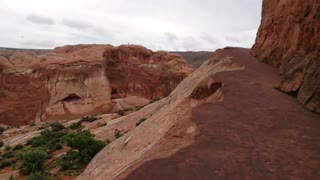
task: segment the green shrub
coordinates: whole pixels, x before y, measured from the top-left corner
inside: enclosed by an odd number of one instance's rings
[[[146,120],[146,118],[141,118],[136,124],[136,128],[138,126]]]
[[[1,127],[0,128],[0,136],[5,130],[5,128]]]
[[[56,144],[62,144],[62,138],[66,133],[63,131],[53,131],[45,130],[40,133],[40,136],[35,137],[27,141],[27,144],[32,146],[33,147],[43,147],[50,150],[50,151],[54,151],[58,149],[56,148],[60,146]]]
[[[82,122],[75,122],[77,123],[73,123],[68,127],[73,130],[80,128],[81,126],[82,128],[81,123]]]
[[[126,113],[125,112],[124,110],[120,110],[119,112],[118,110],[118,115],[122,116]]]
[[[67,134],[64,138],[65,141],[69,147],[78,151],[80,156],[80,160],[84,163],[88,163],[106,144],[106,143],[101,141],[97,141],[93,139],[94,135],[87,130],[83,131],[73,132],[71,132]]]
[[[121,137],[123,135],[120,130],[116,129],[115,128],[115,133],[114,134],[116,138],[117,139]]]
[[[5,161],[1,161],[0,164],[0,169],[2,169],[6,167],[13,166],[11,165],[16,163],[16,161],[14,160],[3,160]]]
[[[28,125],[32,127],[33,126],[35,126],[35,122],[32,122]]]
[[[144,107],[145,106],[137,106],[136,105],[135,110],[138,111]]]
[[[7,152],[3,154],[3,158],[11,158],[15,157],[15,154],[11,151],[7,151]]]
[[[37,149],[30,150],[26,152],[25,152],[21,155],[21,159],[22,163],[20,169],[20,173],[23,175],[28,175],[26,174],[41,172],[43,169],[43,165],[47,158],[48,158],[48,154],[43,150],[39,148],[35,148]]]
[[[27,180],[45,180],[46,179],[44,174],[40,172],[35,172],[37,173],[33,173],[27,177]]]
[[[5,148],[6,151],[9,151],[13,148],[11,146],[7,145]]]
[[[93,122],[99,119],[95,116],[85,116],[81,118],[80,123],[85,121],[89,122]]]
[[[64,171],[73,169],[77,169],[80,167],[77,165],[77,161],[80,160],[80,155],[78,151],[72,150],[68,150],[70,151],[67,151],[66,155],[65,155],[61,157],[56,160],[58,164],[61,168]]]
[[[1,140],[0,143],[0,148],[3,147],[4,144]]]
[[[24,146],[20,144],[19,144],[15,146],[14,146],[12,150],[14,151],[19,150],[24,148]]]
[[[62,123],[55,121],[57,122],[54,122],[50,124],[52,131],[60,131],[66,128],[62,125],[64,124],[60,124]]]
[[[157,98],[152,98],[154,99],[150,100],[149,104],[159,101],[161,98],[159,97],[155,97]]]
[[[63,147],[64,146],[60,143],[56,143],[55,146],[55,150],[61,150]]]

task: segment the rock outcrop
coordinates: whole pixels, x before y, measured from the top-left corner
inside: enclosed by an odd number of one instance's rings
[[[42,121],[66,119],[70,119],[84,115],[95,113],[107,113],[111,108],[111,101],[110,97],[111,91],[109,82],[106,76],[105,68],[102,57],[102,53],[106,46],[96,46],[85,47],[77,46],[77,49],[67,51],[67,47],[59,48],[48,54],[35,57],[28,56],[27,54],[13,54],[7,62],[3,65],[0,82],[0,90],[1,94],[0,101],[0,123],[11,125],[23,125],[35,120],[37,122]]]
[[[141,46],[133,45],[123,45],[123,46],[107,48],[104,53],[104,57],[107,68],[106,71],[112,87],[112,98],[123,98],[129,96],[138,96],[150,99],[157,97],[167,97],[171,92],[192,70],[188,68],[185,60],[179,55],[169,53],[163,51],[153,52]]]
[[[90,163],[83,174],[78,177],[79,180],[91,178],[96,179],[122,179],[129,172],[148,160],[167,157],[173,154],[182,148],[194,143],[194,136],[198,133],[197,128],[191,120],[192,109],[203,103],[215,103],[223,99],[223,95],[220,89],[223,83],[213,77],[215,73],[241,70],[244,68],[231,61],[231,57],[222,55],[219,50],[212,59],[206,62],[198,69],[182,81],[169,96],[157,102],[147,106],[135,113],[117,119],[113,122],[104,127],[94,131],[96,138],[103,140],[107,138],[114,140],[114,130],[118,129],[124,132],[128,132],[121,138],[113,142],[101,151]],[[138,127],[135,128],[135,124],[141,118],[148,119]]]
[[[264,0],[263,2],[262,21],[257,35],[256,42],[253,47],[251,53],[262,61],[270,64],[279,68],[282,79],[277,87],[283,91],[297,95],[298,100],[311,111],[320,112],[320,54],[320,2],[317,0],[297,0],[293,1],[281,0]]]
[[[52,51],[45,54],[33,54],[29,52],[19,52],[10,54],[10,56],[0,56],[0,124],[15,125],[23,125],[35,120],[37,122],[55,120],[63,120],[72,119],[87,115],[107,113],[111,111],[116,104],[110,99],[119,98],[124,98],[130,96],[137,96],[149,99],[156,97],[166,97],[192,70],[188,68],[185,61],[178,55],[170,54],[166,52],[153,52],[143,47],[133,45],[116,47],[109,45],[71,45],[56,48]]]

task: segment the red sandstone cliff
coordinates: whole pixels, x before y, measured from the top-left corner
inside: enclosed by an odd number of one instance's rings
[[[297,93],[298,100],[311,111],[320,112],[320,54],[320,0],[264,0],[263,2],[262,21],[257,35],[256,42],[252,48],[251,53],[262,61],[273,65],[279,68],[282,78],[279,84],[279,89],[286,92]]]
[[[125,97],[133,95],[150,98],[158,96],[163,97],[168,95],[182,79],[190,73],[190,69],[186,67],[186,62],[179,56],[162,52],[153,52],[143,47],[137,46],[126,46],[114,47],[110,45],[78,45],[74,46],[69,46],[59,47],[48,53],[38,55],[22,52],[12,53],[11,57],[0,56],[0,123],[12,125],[23,125],[35,120],[40,121],[71,119],[85,115],[107,113],[112,109],[114,105],[111,101],[111,94],[116,97]],[[115,54],[112,58],[108,57],[108,51]],[[114,59],[118,62],[111,63]]]

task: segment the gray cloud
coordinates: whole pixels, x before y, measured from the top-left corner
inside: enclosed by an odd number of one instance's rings
[[[62,0],[48,1],[30,0],[26,1],[14,0],[7,1],[0,1],[0,20],[5,26],[0,29],[0,46],[22,47],[23,48],[44,47],[68,44],[87,43],[98,43],[118,45],[123,44],[140,44],[154,50],[208,50],[213,51],[218,48],[222,48],[226,46],[236,46],[251,47],[254,42],[256,33],[261,19],[261,12],[262,0],[200,0],[196,1],[192,0],[177,0],[173,1],[169,0],[138,0],[134,1],[124,0],[115,1],[111,0]],[[35,26],[29,22],[51,25],[55,23],[55,26]],[[54,40],[56,43],[50,43],[46,40]],[[30,14],[25,22],[20,19],[26,19],[26,15]],[[40,14],[31,14],[29,12],[36,12]]]
[[[71,19],[63,19],[62,22],[62,24],[71,28],[73,28],[81,30],[85,30],[90,28],[94,26],[93,25],[87,22],[79,20]]]
[[[33,14],[28,15],[26,18],[27,20],[32,22],[34,23],[41,24],[45,24],[50,25],[55,24],[55,21],[53,20],[54,19],[48,16],[44,16],[32,13]]]

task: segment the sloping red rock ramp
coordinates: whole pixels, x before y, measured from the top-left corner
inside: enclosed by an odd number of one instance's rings
[[[245,70],[215,74],[215,78],[224,82],[223,92],[225,97],[224,101],[214,104],[203,104],[193,110],[193,120],[197,125],[200,131],[194,144],[177,152],[168,158],[152,160],[143,164],[125,178],[132,180],[150,179],[154,180],[181,179],[185,180],[210,179],[318,179],[320,175],[320,120],[319,116],[308,111],[298,103],[296,99],[273,88],[279,77],[277,71],[271,67],[258,61],[249,54],[249,50],[243,49],[230,48],[223,51],[233,57],[234,62],[245,66]]]

